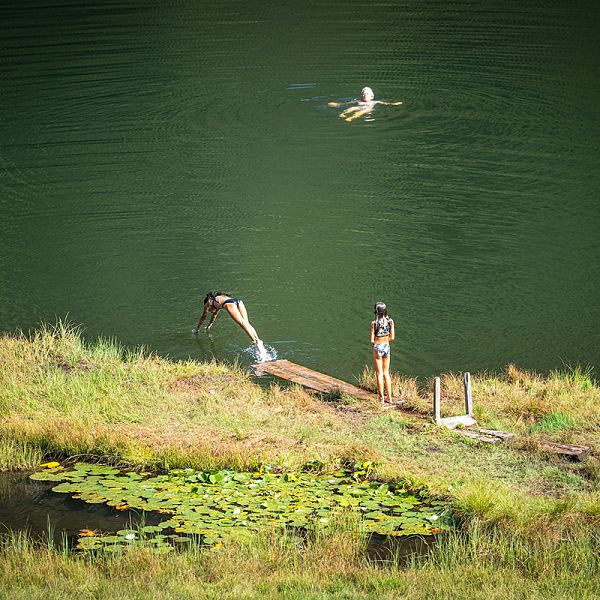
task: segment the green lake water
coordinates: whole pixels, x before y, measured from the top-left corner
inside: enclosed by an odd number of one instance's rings
[[[224,289],[244,299],[254,326],[280,357],[350,379],[370,360],[369,325],[375,300],[386,300],[397,328],[391,367],[409,375],[429,375],[450,370],[498,369],[510,361],[542,371],[577,363],[600,367],[599,55],[600,23],[596,3],[500,2],[199,2],[50,2],[25,0],[0,6],[0,331],[26,330],[61,316],[83,326],[87,337],[108,336],[128,345],[142,344],[170,357],[252,361],[246,336],[226,315],[221,316],[211,335],[190,336],[207,289]],[[367,84],[381,100],[403,100],[403,107],[378,107],[371,116],[346,124],[326,102],[356,97]]]

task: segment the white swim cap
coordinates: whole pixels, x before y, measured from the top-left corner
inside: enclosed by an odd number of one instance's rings
[[[374,99],[374,94],[373,90],[369,87],[364,87],[361,92],[361,93],[365,100],[369,101]]]

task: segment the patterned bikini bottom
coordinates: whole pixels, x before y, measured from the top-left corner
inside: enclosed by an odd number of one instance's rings
[[[390,352],[390,344],[388,343],[377,343],[373,344],[373,346],[374,350],[375,349],[379,356],[384,357],[389,356]]]

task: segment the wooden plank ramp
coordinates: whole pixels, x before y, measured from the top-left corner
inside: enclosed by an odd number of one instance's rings
[[[267,373],[292,382],[324,394],[340,393],[360,399],[380,403],[377,394],[344,381],[316,371],[284,359],[254,364],[253,366],[257,375]],[[402,411],[416,418],[423,417],[407,410]],[[397,409],[401,409],[397,403],[390,405]]]
[[[502,442],[509,441],[517,437],[513,433],[481,428],[469,428],[465,429],[460,429],[454,430],[459,434],[465,437],[468,437],[475,440],[491,444],[496,444]]]
[[[267,373],[317,391],[324,394],[340,393],[352,396],[361,399],[378,401],[377,394],[358,387],[351,384],[284,359],[254,364],[255,373],[260,374]]]
[[[564,458],[581,462],[587,460],[590,452],[590,447],[581,445],[563,444],[547,441],[538,441],[537,444],[540,449],[547,452],[554,453]],[[457,434],[479,441],[491,444],[495,444],[512,440],[517,438],[516,434],[505,432],[480,428],[455,429]]]

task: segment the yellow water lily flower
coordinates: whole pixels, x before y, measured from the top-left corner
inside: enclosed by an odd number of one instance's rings
[[[79,535],[81,537],[93,537],[97,536],[98,532],[94,530],[87,529],[84,529],[80,530]]]
[[[54,468],[60,466],[60,462],[56,462],[52,461],[54,462],[49,462],[41,464],[40,467],[47,468]]]

